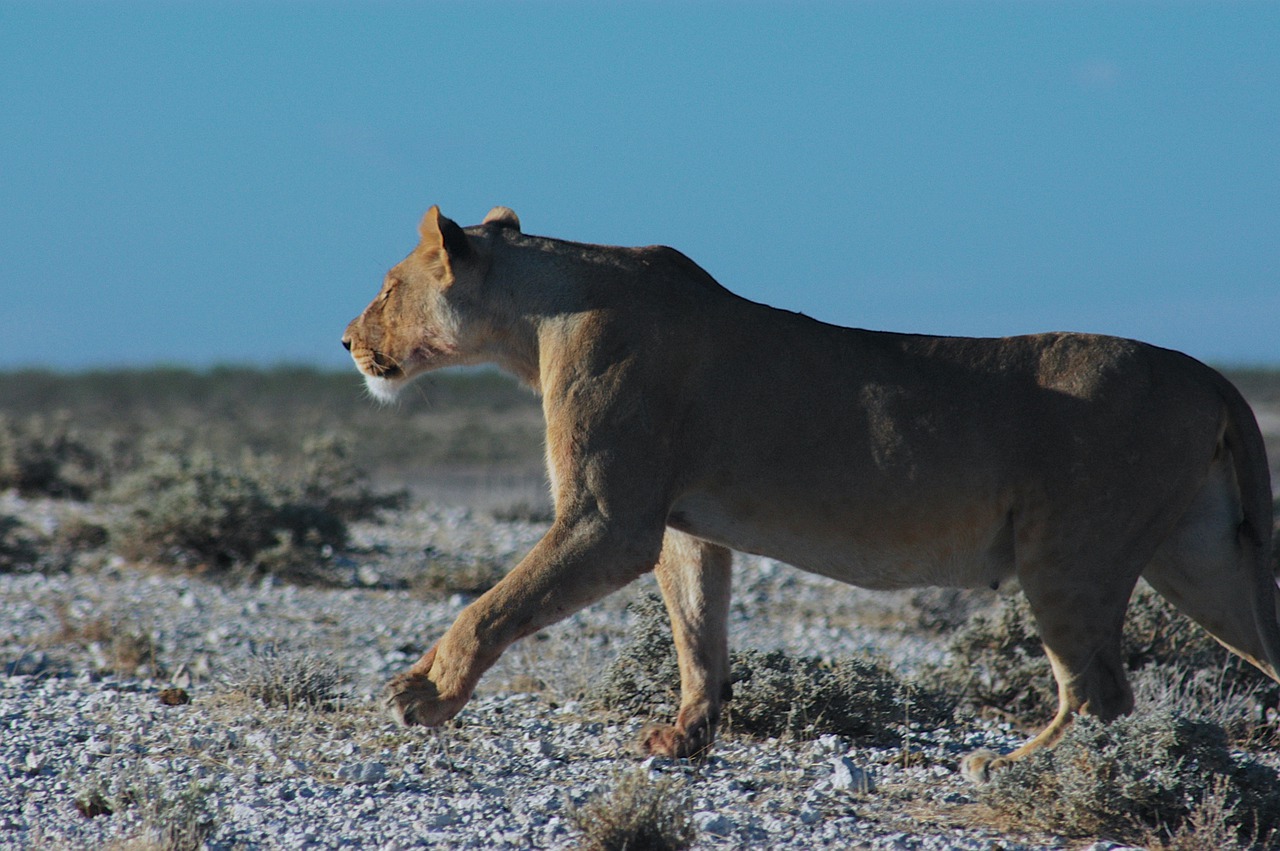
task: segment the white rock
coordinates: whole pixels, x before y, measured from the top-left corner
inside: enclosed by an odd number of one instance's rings
[[[366,762],[344,765],[337,773],[339,778],[357,784],[370,784],[380,782],[386,779],[388,771],[386,765],[379,762]]]
[[[834,789],[849,791],[860,794],[866,794],[874,791],[874,779],[869,770],[861,768],[849,756],[840,756],[832,759],[833,771],[829,778],[829,782]]]
[[[718,835],[728,835],[733,831],[734,823],[721,813],[710,811],[695,812],[692,818],[696,826],[700,832]]]

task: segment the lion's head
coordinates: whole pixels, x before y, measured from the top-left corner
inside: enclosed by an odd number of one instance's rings
[[[466,232],[432,206],[419,225],[420,244],[386,275],[380,292],[364,311],[347,326],[342,342],[365,377],[370,393],[380,400],[391,401],[408,382],[425,371],[482,360],[493,328],[467,308],[475,302],[486,266]],[[519,222],[513,211],[497,206],[484,219],[484,224],[519,230]]]

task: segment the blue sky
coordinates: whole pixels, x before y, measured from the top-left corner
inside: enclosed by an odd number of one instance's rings
[[[1080,329],[1143,338],[1218,363],[1280,364],[1280,11],[1278,3],[504,3],[0,3],[0,367],[302,362],[341,367],[340,331],[374,294],[384,272],[414,245],[416,221],[432,202],[463,224],[474,224],[496,203],[515,207],[528,232],[599,243],[675,245],[742,295],[837,323],[890,330],[977,335]]]

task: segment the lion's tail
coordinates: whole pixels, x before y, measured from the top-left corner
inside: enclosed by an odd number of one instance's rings
[[[1255,624],[1274,678],[1280,681],[1280,624],[1277,617],[1277,604],[1280,599],[1280,592],[1272,566],[1273,499],[1265,445],[1253,411],[1235,386],[1222,376],[1217,375],[1218,390],[1227,410],[1227,420],[1223,436],[1224,445],[1230,452],[1239,489],[1243,516],[1237,532],[1245,557],[1252,561],[1256,592],[1253,596]]]

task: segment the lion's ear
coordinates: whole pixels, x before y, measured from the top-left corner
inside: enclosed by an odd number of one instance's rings
[[[437,205],[433,205],[424,216],[419,226],[419,233],[424,247],[428,249],[443,249],[450,258],[466,257],[470,250],[466,235],[456,223],[442,215]]]
[[[493,224],[520,232],[521,227],[519,219],[517,215],[511,208],[503,206],[495,206],[485,217],[482,224],[486,225]]]

